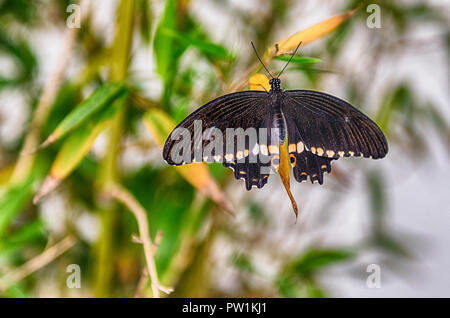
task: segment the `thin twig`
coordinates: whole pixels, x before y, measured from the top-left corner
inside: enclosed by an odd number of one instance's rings
[[[34,160],[34,153],[38,147],[41,126],[45,123],[51,107],[62,84],[64,76],[68,67],[67,67],[71,59],[71,55],[72,49],[76,40],[79,29],[77,28],[68,28],[65,33],[61,50],[58,57],[53,71],[49,76],[41,95],[28,132],[23,145],[16,165],[15,166],[11,179],[14,182],[20,182],[28,175]],[[82,9],[85,7],[87,0],[80,0],[80,5]]]
[[[151,280],[151,284],[154,298],[159,298],[159,290],[167,294],[171,293],[172,289],[160,285],[154,259],[154,246],[152,243],[149,232],[149,225],[147,219],[147,214],[145,210],[134,197],[130,192],[120,185],[115,183],[109,183],[105,188],[107,194],[124,204],[134,215],[137,221],[139,230],[140,240],[142,242],[148,270]]]
[[[62,240],[51,247],[47,249],[42,253],[35,257],[13,271],[7,274],[0,279],[0,292],[5,292],[8,288],[24,278],[50,263],[58,257],[76,244],[77,240],[74,236],[68,236]]]
[[[142,271],[142,274],[140,278],[137,286],[136,291],[134,298],[141,298],[142,296],[148,280],[148,276],[149,276],[147,267],[144,267]]]

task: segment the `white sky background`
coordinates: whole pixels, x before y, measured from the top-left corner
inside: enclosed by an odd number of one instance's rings
[[[422,162],[409,160],[408,155],[391,143],[389,155],[383,160],[360,163],[351,159],[338,164],[341,169],[348,171],[362,169],[381,168],[387,181],[387,191],[389,198],[389,232],[405,233],[414,240],[408,245],[414,256],[405,274],[382,269],[382,289],[367,289],[365,281],[365,264],[376,262],[377,255],[364,255],[357,269],[340,266],[325,274],[322,281],[332,296],[355,297],[413,297],[450,296],[450,198],[448,153],[443,144],[427,126],[423,128],[433,150]],[[326,177],[324,186],[292,183],[293,193],[303,210],[303,214],[295,226],[290,205],[281,183],[274,176],[264,189],[247,194],[241,181],[233,181],[228,190],[230,197],[238,199],[244,195],[249,195],[263,202],[272,217],[273,233],[268,234],[273,243],[289,254],[301,250],[310,242],[320,239],[324,246],[345,246],[364,237],[368,225],[367,200],[363,178],[357,173],[351,189],[346,194],[346,199],[334,208],[332,203],[326,213],[337,214],[326,224],[320,224],[320,216],[310,214],[324,197],[329,198],[339,185]],[[428,50],[412,51],[395,61],[384,61],[380,67],[378,81],[373,83],[375,92],[384,92],[389,80],[405,78],[415,86],[420,93],[429,97],[439,106],[448,124],[450,117],[448,61],[444,49],[437,46]],[[233,19],[220,9],[210,0],[192,0],[191,10],[209,32],[215,41],[239,52],[249,48],[249,43],[240,36],[239,29],[234,28]],[[338,13],[337,9],[345,2],[338,0],[328,1],[326,6],[322,1],[302,1],[289,13],[289,22],[279,35],[280,39]],[[24,127],[27,105],[18,92],[0,97],[0,114],[9,120],[0,126],[0,142],[7,143]],[[55,58],[59,52],[62,35],[61,30],[47,29],[34,34],[32,41],[41,61],[40,78],[43,83],[54,66]],[[154,76],[153,56],[151,48],[139,48],[135,53],[135,60],[132,69],[141,78],[149,96],[158,96],[161,88],[159,81]],[[95,22],[100,33],[113,35],[113,28],[115,0],[94,0]],[[362,51],[358,47],[367,44],[367,40],[356,34],[352,44],[345,48],[339,65],[354,65]],[[343,94],[339,74],[326,79],[321,89],[338,96]],[[419,25],[412,36],[423,39],[444,32]],[[263,1],[233,0],[232,5],[253,11]],[[158,1],[152,6],[157,17],[163,8],[163,1]],[[428,1],[434,5],[450,8],[447,0]],[[262,251],[255,251],[254,256],[264,263],[267,257]],[[233,279],[223,283],[223,288],[232,290]],[[78,64],[74,60],[69,71],[69,76]],[[373,97],[373,105],[367,105],[369,110],[380,101]],[[274,269],[269,265],[264,269],[270,273]],[[239,217],[234,222],[243,226]],[[316,45],[320,47],[324,43],[319,41]],[[5,64],[0,57],[0,67]],[[17,107],[8,107],[13,103]],[[289,82],[290,87],[296,83]]]

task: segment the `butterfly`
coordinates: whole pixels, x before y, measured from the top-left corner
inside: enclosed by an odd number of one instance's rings
[[[163,151],[163,158],[169,165],[178,165],[194,162],[220,162],[226,167],[233,168],[235,179],[244,179],[247,191],[253,187],[262,188],[268,181],[271,172],[277,169],[280,163],[282,145],[287,142],[288,157],[293,170],[294,179],[299,182],[309,180],[323,184],[324,173],[330,173],[332,161],[344,157],[360,157],[378,159],[385,157],[388,151],[388,143],[382,131],[371,119],[349,103],[339,98],[322,92],[310,90],[282,90],[279,77],[288,63],[277,77],[273,77],[267,69],[255,50],[257,56],[271,77],[269,82],[271,87],[270,91],[245,91],[228,94],[217,98],[204,105],[184,119],[174,130],[165,143]]]

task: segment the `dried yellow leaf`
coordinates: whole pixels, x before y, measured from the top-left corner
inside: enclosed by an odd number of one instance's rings
[[[305,45],[323,37],[327,35],[337,29],[340,25],[351,17],[357,10],[352,10],[343,14],[335,16],[318,23],[291,36],[272,45],[266,53],[266,55],[273,56],[277,56],[290,53],[297,47],[300,42]]]
[[[205,163],[192,163],[192,164],[180,166],[174,166],[177,172],[199,191],[208,196],[215,202],[229,212],[232,212],[233,208],[229,201],[210,174],[208,169]],[[173,121],[164,111],[156,109],[150,109],[144,117],[144,123],[146,127],[158,144],[159,144],[162,148],[166,139],[174,128],[175,124]]]

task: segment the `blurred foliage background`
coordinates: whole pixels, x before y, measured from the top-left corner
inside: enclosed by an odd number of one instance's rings
[[[0,2],[0,258],[0,295],[6,297],[54,296],[59,297],[150,297],[154,296],[175,297],[311,297],[344,296],[347,285],[333,286],[329,274],[351,277],[365,288],[366,264],[375,263],[394,275],[403,275],[408,263],[421,256],[414,251],[418,238],[407,230],[392,225],[392,180],[408,175],[397,167],[413,170],[434,151],[448,156],[450,137],[448,115],[448,65],[442,61],[428,60],[426,52],[441,52],[448,62],[450,43],[448,4],[428,1],[332,1],[319,5],[314,1],[275,0],[271,1],[153,0],[82,1],[80,15],[70,0],[4,0]],[[321,90],[343,97],[371,116],[387,135],[391,152],[383,161],[340,160],[333,165],[334,172],[326,178],[324,187],[308,184],[290,185],[301,209],[297,225],[284,189],[276,174],[265,189],[246,192],[244,186],[219,164],[197,164],[179,168],[167,166],[162,160],[161,145],[175,124],[196,108],[222,94],[249,87],[249,78],[261,70],[249,44],[253,41],[274,73],[281,68],[293,46],[273,55],[273,43],[281,43],[294,34],[295,43],[303,39],[305,44],[282,77],[284,88]],[[396,65],[409,58],[411,68],[416,68],[414,57],[447,70],[447,80],[440,99],[435,97],[431,88],[410,74],[396,72]],[[374,2],[381,8],[381,29],[367,27],[367,7]],[[69,264],[81,266],[81,288],[67,288]],[[153,256],[161,288],[157,293],[151,283],[152,262],[144,253]],[[82,18],[80,28],[68,28],[66,24]],[[447,191],[438,184],[428,192]],[[433,36],[420,36],[423,29],[432,31]],[[152,246],[145,244],[147,227]],[[325,20],[313,31],[309,26]],[[47,139],[46,147],[37,149]],[[174,291],[167,296],[168,286]]]

